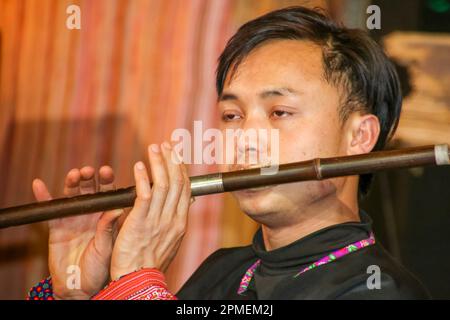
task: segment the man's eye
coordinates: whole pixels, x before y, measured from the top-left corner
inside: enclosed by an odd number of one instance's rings
[[[277,118],[281,118],[286,117],[292,114],[292,113],[285,111],[281,110],[277,110],[272,112],[272,116],[273,116]]]
[[[230,121],[239,120],[241,117],[237,114],[227,113],[229,114],[223,114],[222,116],[222,120],[225,121]]]

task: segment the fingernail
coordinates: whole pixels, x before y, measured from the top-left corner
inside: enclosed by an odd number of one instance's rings
[[[156,144],[152,144],[150,147],[151,150],[155,153],[160,153],[160,149],[158,145]]]
[[[145,168],[145,167],[143,163],[139,161],[139,162],[136,163],[136,165],[137,169],[142,170]]]
[[[165,149],[170,150],[172,149],[171,145],[167,142],[166,141],[162,143],[162,145]]]

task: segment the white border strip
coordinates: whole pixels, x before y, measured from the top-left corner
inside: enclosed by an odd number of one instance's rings
[[[435,156],[436,164],[439,165],[449,165],[450,163],[448,144],[442,144],[440,145],[435,145]]]

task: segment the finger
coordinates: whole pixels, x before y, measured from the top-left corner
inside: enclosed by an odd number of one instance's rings
[[[173,160],[174,154],[171,147],[169,143],[164,142],[161,149],[163,157],[167,171],[169,179],[169,190],[166,198],[164,207],[162,213],[164,219],[170,219],[175,215],[182,191],[184,186],[185,180],[182,173],[180,164],[176,164]]]
[[[174,226],[173,231],[177,233],[178,240],[180,243],[186,231],[187,227],[187,216],[189,209],[190,205],[195,201],[195,197],[191,197],[190,181],[185,164],[181,164],[181,170],[185,181],[181,195],[177,206]]]
[[[88,166],[84,166],[80,171],[81,176],[80,185],[80,193],[83,194],[95,193],[96,191],[95,168]]]
[[[64,195],[69,197],[77,195],[80,193],[79,186],[81,175],[79,170],[75,168],[75,169],[70,170],[67,175],[65,181],[64,191]]]
[[[43,181],[39,179],[34,179],[32,183],[32,189],[35,197],[37,201],[47,201],[52,199],[52,197],[49,192],[48,189]]]
[[[158,223],[164,206],[169,189],[169,180],[167,170],[163,156],[161,152],[161,149],[158,145],[154,144],[149,146],[148,150],[151,172],[152,177],[153,181],[152,192],[152,199],[149,212],[148,218],[153,220]]]
[[[114,174],[112,168],[108,166],[102,166],[99,170],[99,189],[101,192],[106,191],[115,190],[114,179]]]
[[[177,209],[177,214],[184,222],[187,218],[187,214],[189,210],[190,205],[195,201],[195,197],[191,197],[191,186],[189,177],[186,166],[185,164],[181,164],[181,169],[185,183],[183,189]]]
[[[141,219],[146,217],[148,213],[150,206],[150,201],[152,197],[149,178],[145,166],[143,162],[137,162],[134,167],[134,173],[136,189],[136,199],[133,208],[129,214],[131,216]]]

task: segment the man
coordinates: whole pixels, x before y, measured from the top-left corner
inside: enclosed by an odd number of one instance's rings
[[[401,110],[401,95],[396,72],[382,51],[364,32],[340,27],[321,13],[301,7],[292,7],[269,13],[242,26],[228,43],[220,58],[217,73],[218,106],[220,110],[222,129],[275,129],[279,131],[280,163],[294,162],[313,158],[362,154],[381,149],[395,131]],[[358,196],[367,192],[371,176],[351,176],[325,180],[294,183],[234,192],[242,210],[261,225],[250,246],[219,250],[208,257],[176,295],[180,299],[418,299],[428,297],[427,292],[413,276],[390,256],[374,238],[369,216],[358,209]],[[150,167],[154,185],[151,189],[143,162],[137,163],[134,170],[137,190],[136,203],[118,231],[116,220],[124,213],[120,210],[88,216],[73,217],[50,222],[49,261],[51,277],[30,291],[30,298],[95,299],[175,299],[166,287],[163,274],[177,251],[185,229],[190,199],[189,181],[184,166],[171,161],[173,151],[169,143],[153,145],[149,148]],[[66,180],[66,196],[96,191],[94,168],[86,167],[70,171]],[[81,271],[81,288],[69,289],[66,284],[66,268],[75,264]],[[112,168],[102,167],[99,173],[101,190],[114,189]],[[51,198],[42,180],[34,180],[33,189],[38,201]],[[259,147],[249,144],[242,145],[240,152],[246,154]],[[380,273],[379,282],[370,282],[371,269]],[[229,170],[241,169],[249,166],[230,165]],[[101,290],[109,279],[113,280],[105,289]]]

